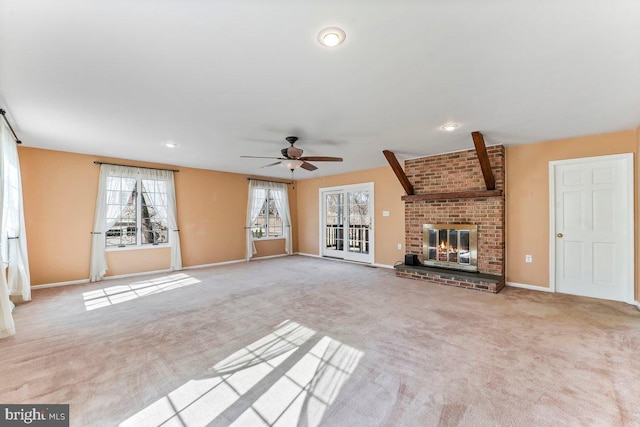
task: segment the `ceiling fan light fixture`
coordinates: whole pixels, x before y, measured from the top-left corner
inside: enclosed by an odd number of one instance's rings
[[[346,40],[346,36],[345,32],[341,29],[337,27],[327,27],[320,31],[317,38],[320,44],[326,47],[335,47],[341,44]]]
[[[449,132],[456,130],[459,126],[459,124],[455,123],[448,123],[444,125],[440,128],[442,129]]]
[[[280,163],[287,169],[292,170],[292,171],[301,167],[304,163],[302,160],[290,159],[286,159],[288,160],[284,160]]]

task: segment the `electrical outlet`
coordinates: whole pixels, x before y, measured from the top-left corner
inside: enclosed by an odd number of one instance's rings
[[[402,244],[400,243],[399,242],[397,246],[398,250],[401,250],[402,248]]]
[[[528,263],[532,263],[532,255],[525,255],[525,262]]]

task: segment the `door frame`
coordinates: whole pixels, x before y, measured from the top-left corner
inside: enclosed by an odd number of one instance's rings
[[[600,160],[624,160],[625,169],[624,173],[627,186],[625,197],[631,201],[626,225],[629,232],[626,241],[622,243],[626,259],[628,283],[627,282],[626,303],[635,304],[635,277],[634,273],[635,261],[634,246],[635,248],[635,216],[634,193],[635,189],[634,174],[634,157],[633,153],[625,153],[623,154],[608,155],[549,161],[549,221],[549,275],[550,292],[556,292],[556,192],[555,183],[556,168],[560,166],[581,164],[582,163],[591,163]]]
[[[369,243],[371,262],[357,261],[343,259],[344,261],[357,262],[374,265],[375,263],[375,212],[374,189],[374,182],[364,182],[361,183],[319,188],[319,241],[319,256],[324,257],[323,253],[325,236],[324,229],[324,194],[328,192],[342,191],[346,192],[358,189],[366,188],[369,192],[370,198],[369,197],[371,212],[371,222],[369,236]],[[345,206],[347,202],[345,198]]]

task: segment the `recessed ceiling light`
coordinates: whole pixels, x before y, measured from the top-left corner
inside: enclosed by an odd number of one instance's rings
[[[317,38],[319,43],[324,46],[329,47],[334,47],[339,45],[344,42],[346,38],[346,34],[342,29],[335,27],[329,27],[320,31]]]
[[[178,147],[178,144],[173,142],[168,142],[164,143],[165,146],[169,148],[174,148]]]
[[[443,130],[451,132],[452,131],[453,131],[459,127],[459,124],[455,123],[447,123],[441,127]]]

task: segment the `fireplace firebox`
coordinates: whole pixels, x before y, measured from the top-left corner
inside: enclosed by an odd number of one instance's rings
[[[427,266],[442,267],[468,271],[478,271],[477,254],[477,226],[472,224],[423,224],[423,264]]]

